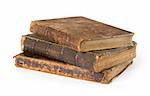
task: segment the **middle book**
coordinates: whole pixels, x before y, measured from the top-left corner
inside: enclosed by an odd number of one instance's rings
[[[64,62],[90,70],[96,72],[100,72],[104,70],[105,69],[107,69],[119,64],[133,59],[136,55],[136,44],[134,41],[132,46],[125,47],[119,48],[109,49],[93,51],[83,52],[79,52],[75,50],[69,48],[65,46],[57,44],[54,42],[49,41],[44,37],[34,34],[28,34],[30,35],[26,35],[22,36],[21,44],[23,52],[24,51],[25,51],[42,56],[52,59],[58,60]]]

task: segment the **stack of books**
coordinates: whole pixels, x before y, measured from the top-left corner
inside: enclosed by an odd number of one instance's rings
[[[82,16],[72,17],[52,19],[40,20],[31,21],[30,30],[33,34],[23,35],[21,41],[21,45],[23,53],[19,54],[15,56],[15,66],[20,67],[50,73],[65,76],[86,80],[104,83],[110,83],[112,80],[114,78],[120,74],[130,65],[131,65],[136,55],[136,42],[132,41],[133,33],[125,30],[108,25]]]

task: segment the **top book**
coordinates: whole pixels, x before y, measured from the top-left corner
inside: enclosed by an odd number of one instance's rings
[[[69,48],[74,49],[74,50],[83,52],[95,50],[107,49],[121,47],[130,46],[132,43],[132,38],[134,34],[131,32],[118,28],[93,20],[87,18],[85,17],[80,16],[76,17],[60,18],[54,19],[38,20],[32,21],[30,27],[30,31],[36,34],[43,36],[49,40],[49,41],[54,42],[63,46],[67,46]]]

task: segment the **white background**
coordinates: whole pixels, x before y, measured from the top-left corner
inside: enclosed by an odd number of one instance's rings
[[[0,96],[61,96],[99,96],[129,96],[127,95],[136,96],[150,96],[150,56],[149,58],[150,50],[150,16],[150,4],[149,0],[23,0],[0,0]],[[14,65],[14,61],[13,56],[21,52],[20,43],[21,35],[29,33],[29,27],[31,20],[53,18],[66,17],[68,16],[83,16],[87,17],[118,27],[131,31],[135,33],[134,40],[138,43],[137,50],[137,56],[132,65],[122,74],[117,78],[110,84],[108,85],[86,81],[64,77],[40,72],[17,68]]]

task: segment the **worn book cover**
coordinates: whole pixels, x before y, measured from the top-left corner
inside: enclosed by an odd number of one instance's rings
[[[69,64],[54,60],[47,59],[37,55],[34,55],[30,53],[23,53],[15,56],[15,63],[17,67],[21,67],[34,70],[46,72],[60,75],[64,76],[73,77],[71,78],[76,78],[84,80],[94,81],[96,82],[107,83],[112,82],[110,81],[121,73],[126,69],[128,65],[130,65],[132,60],[127,61],[118,65],[108,69],[101,72],[97,72],[97,73],[86,69],[75,66]]]
[[[132,44],[132,41],[133,33],[119,28],[93,20],[90,19],[85,17],[78,16],[78,17],[59,18],[55,19],[39,20],[32,21],[31,24],[30,31],[37,34],[44,36],[50,40],[52,42],[58,43],[59,44],[64,45],[72,49],[79,51],[84,51],[82,52],[88,51],[106,49],[112,48],[123,47],[128,46]]]
[[[107,69],[120,63],[133,59],[136,55],[136,44],[137,43],[133,42],[132,46],[129,46],[120,48],[116,48],[104,50],[95,51],[85,52],[80,52],[69,48],[65,46],[54,43],[46,40],[46,38],[39,36],[35,34],[30,34],[28,35],[24,35],[22,38],[22,42],[21,47],[22,45],[22,50],[26,52],[30,52],[33,54],[35,54],[46,57],[50,59],[52,58],[53,59],[65,62],[83,68],[97,72],[99,72],[103,70]]]

